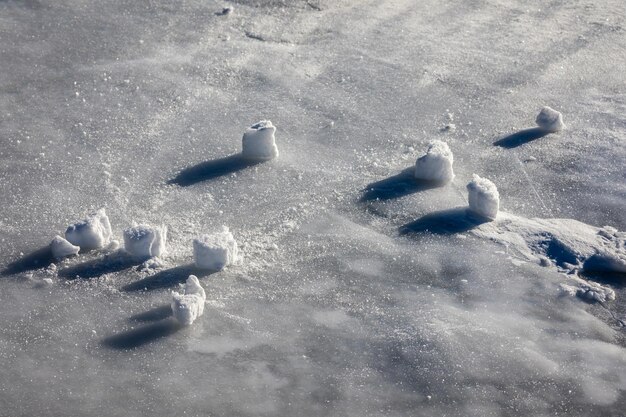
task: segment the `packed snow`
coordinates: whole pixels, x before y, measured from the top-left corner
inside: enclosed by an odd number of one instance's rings
[[[495,184],[490,180],[474,174],[472,181],[467,184],[469,208],[471,213],[479,217],[491,220],[495,220],[497,216],[499,208],[499,193]]]
[[[124,247],[127,252],[137,258],[143,259],[160,256],[165,253],[167,238],[167,226],[161,226],[138,225],[123,230],[124,240]]]
[[[563,121],[563,118],[561,113],[545,105],[541,110],[539,114],[537,115],[536,120],[537,125],[543,130],[551,133],[558,132],[564,129],[565,125]]]
[[[64,237],[72,244],[86,250],[98,249],[106,246],[110,241],[112,234],[111,225],[104,208],[102,208],[90,214],[86,219],[68,226]]]
[[[238,246],[232,234],[227,227],[223,227],[221,232],[210,234],[205,234],[193,240],[193,250],[194,262],[197,268],[218,271],[236,262],[238,257]]]
[[[187,326],[192,324],[196,319],[203,315],[204,311],[204,306],[206,299],[205,291],[199,282],[198,278],[191,274],[186,281],[182,294],[175,291],[172,292],[172,298],[171,307],[174,318],[182,324]]]
[[[55,236],[52,241],[50,245],[53,257],[57,259],[61,259],[70,256],[79,254],[80,247],[72,245],[69,241],[60,236]]]
[[[435,140],[430,143],[425,154],[419,157],[416,162],[414,175],[417,179],[441,183],[446,183],[454,180],[453,161],[453,155],[447,143],[439,140]]]
[[[275,142],[275,136],[274,136],[276,129],[270,120],[265,120],[257,123],[246,129],[242,139],[242,155],[245,159],[254,160],[267,160],[275,158],[279,156],[278,148]]]

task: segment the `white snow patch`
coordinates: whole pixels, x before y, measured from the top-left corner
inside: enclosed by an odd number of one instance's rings
[[[124,242],[125,250],[137,258],[149,258],[162,255],[165,251],[167,232],[167,227],[162,225],[154,227],[147,225],[138,225],[124,230]]]
[[[547,106],[542,108],[540,112],[536,118],[536,122],[539,127],[543,130],[547,132],[557,132],[563,130],[565,127],[562,117],[561,113]]]
[[[473,179],[467,186],[468,194],[469,208],[472,213],[484,218],[491,220],[494,220],[497,216],[499,208],[499,194],[497,188],[493,182],[485,178],[482,178],[475,174],[474,173]]]
[[[415,165],[415,177],[422,180],[446,183],[452,181],[454,177],[453,166],[453,154],[446,142],[435,140],[430,143],[426,153],[418,158]]]
[[[238,246],[232,234],[227,227],[223,227],[223,231],[209,235],[203,235],[193,241],[193,246],[194,260],[196,267],[203,269],[216,270],[222,270],[223,268],[236,262],[238,257]]]
[[[198,278],[194,275],[190,275],[187,280],[182,294],[174,291],[172,293],[172,299],[171,306],[174,318],[176,318],[182,325],[190,325],[199,317],[204,313],[204,306],[206,299],[206,294],[199,282]]]
[[[103,207],[91,214],[84,220],[71,225],[67,229],[65,233],[65,238],[72,244],[86,250],[101,248],[108,244],[112,235],[110,222]]]
[[[280,156],[275,141],[274,133],[276,129],[268,119],[267,121],[261,121],[248,128],[243,135],[242,144],[242,156],[247,159],[254,160],[268,160]]]
[[[76,255],[80,252],[80,247],[73,245],[67,240],[60,236],[55,236],[52,241],[50,245],[53,257],[57,259],[61,259],[68,256]]]

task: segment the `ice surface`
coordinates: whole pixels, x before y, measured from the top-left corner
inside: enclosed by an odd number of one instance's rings
[[[497,216],[499,208],[499,194],[497,188],[493,182],[485,178],[482,178],[475,174],[474,174],[471,182],[467,184],[469,208],[470,212],[480,217],[491,220],[494,220]]]
[[[276,129],[268,119],[267,121],[261,121],[248,128],[243,135],[242,144],[242,156],[247,159],[254,160],[267,160],[275,158],[279,155],[278,149],[275,143],[275,139],[274,134]]]
[[[73,245],[61,236],[55,236],[52,241],[50,245],[53,257],[59,259],[69,256],[78,254],[81,248]]]
[[[96,249],[104,247],[109,243],[112,234],[110,222],[104,208],[102,208],[92,213],[84,220],[71,225],[67,229],[65,233],[65,238],[72,244],[86,250]]]
[[[172,298],[171,307],[173,315],[182,325],[190,325],[199,317],[203,315],[206,298],[205,292],[196,276],[190,275],[185,284],[184,290],[182,293],[172,292]]]
[[[436,140],[431,142],[425,154],[417,159],[415,166],[415,176],[417,179],[442,183],[450,182],[454,179],[453,162],[453,154],[446,142]]]
[[[138,225],[124,230],[124,246],[126,251],[137,258],[148,258],[160,256],[165,253],[167,237],[167,226],[160,226]]]
[[[238,255],[238,246],[232,234],[227,227],[223,227],[222,231],[217,233],[203,235],[193,240],[193,248],[194,260],[196,267],[203,269],[214,270],[220,270],[236,262]]]
[[[563,123],[562,114],[559,112],[545,105],[541,110],[539,114],[537,115],[536,120],[537,125],[543,130],[547,132],[557,132],[562,130],[565,128],[565,124]]]

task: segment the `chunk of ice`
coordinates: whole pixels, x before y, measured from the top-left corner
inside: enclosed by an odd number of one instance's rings
[[[165,252],[167,233],[167,226],[161,226],[153,227],[146,225],[138,225],[124,230],[124,246],[126,251],[135,257],[141,259],[159,256]]]
[[[52,241],[50,245],[53,257],[59,259],[69,256],[78,254],[80,247],[73,245],[67,240],[60,236],[55,236]]]
[[[279,153],[275,141],[274,132],[275,134],[276,129],[268,119],[267,121],[261,121],[248,128],[243,135],[242,144],[242,156],[247,159],[254,160],[268,160],[278,157]]]
[[[454,177],[453,166],[453,155],[447,143],[437,140],[435,140],[430,143],[426,153],[418,158],[415,165],[415,178],[423,180],[444,183],[450,182]]]
[[[112,235],[110,222],[103,207],[90,215],[84,220],[76,223],[69,226],[65,233],[65,238],[72,244],[88,250],[101,248],[108,244]]]
[[[493,220],[496,218],[499,208],[499,194],[497,188],[494,183],[487,179],[474,174],[473,179],[467,186],[470,212],[478,216],[486,219]]]
[[[198,278],[191,274],[187,279],[183,294],[173,291],[172,294],[172,299],[171,306],[174,318],[176,318],[182,325],[190,325],[199,317],[204,313],[204,306],[206,299],[206,295],[204,290],[200,284]]]
[[[565,127],[562,117],[561,113],[547,106],[542,108],[540,112],[536,118],[536,122],[539,127],[543,130],[547,132],[557,132],[563,130]]]
[[[203,235],[193,241],[193,246],[194,260],[196,267],[203,269],[216,270],[221,270],[226,266],[236,262],[238,254],[238,246],[232,234],[227,227],[223,227],[222,232],[209,235]]]

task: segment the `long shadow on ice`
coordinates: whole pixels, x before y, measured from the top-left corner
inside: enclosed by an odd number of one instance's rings
[[[138,265],[142,263],[142,261],[136,259],[120,250],[111,254],[105,255],[105,257],[96,259],[63,269],[64,270],[59,271],[59,276],[68,279],[72,279],[81,278],[86,279],[98,277],[108,273],[118,272]]]
[[[502,138],[493,143],[494,145],[509,149],[517,147],[527,143],[545,136],[550,133],[538,128],[527,128],[529,129],[524,129],[512,134]]]
[[[169,304],[163,305],[138,314],[133,315],[129,319],[129,321],[138,322],[151,322],[163,320],[171,316],[172,312],[171,306]]]
[[[261,163],[261,161],[250,160],[243,158],[241,154],[237,154],[214,160],[208,161],[186,168],[179,172],[177,176],[169,181],[168,184],[176,184],[184,187],[193,185],[197,183],[227,175]]]
[[[414,221],[400,227],[399,231],[401,235],[405,235],[415,233],[428,233],[444,235],[462,233],[470,230],[486,222],[488,220],[478,218],[469,214],[467,209],[463,207],[446,210],[428,214]]]
[[[172,318],[169,318],[158,322],[149,324],[127,331],[113,335],[103,339],[102,344],[111,348],[122,350],[133,349],[155,341],[162,338],[172,335],[182,329],[182,325]]]
[[[444,184],[438,182],[419,180],[414,177],[414,168],[407,168],[398,174],[376,182],[367,185],[360,199],[361,203],[374,200],[388,200],[401,197],[418,192],[443,186]]]
[[[45,267],[55,261],[49,245],[47,245],[7,265],[7,267],[0,273],[4,276],[16,274]]]
[[[159,289],[168,288],[180,283],[185,282],[190,275],[194,275],[200,278],[207,276],[215,272],[216,271],[201,270],[191,264],[176,267],[162,271],[150,276],[134,282],[123,287],[122,290],[128,292]]]

